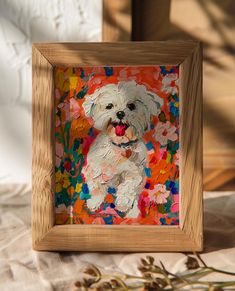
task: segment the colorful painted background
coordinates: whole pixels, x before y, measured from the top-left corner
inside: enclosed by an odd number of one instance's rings
[[[55,136],[56,142],[55,189],[55,202],[56,224],[133,224],[178,225],[179,221],[179,95],[178,91],[179,73],[179,66],[153,66],[135,67],[86,67],[72,68],[56,67],[54,72],[55,86]],[[145,187],[139,197],[138,206],[140,210],[139,218],[125,218],[124,214],[115,210],[115,188],[109,188],[105,200],[98,211],[92,212],[86,207],[86,200],[90,198],[89,190],[85,180],[81,173],[90,146],[99,132],[92,127],[92,121],[85,117],[82,106],[87,94],[93,93],[95,89],[110,83],[116,83],[127,80],[134,80],[139,84],[143,84],[150,90],[158,94],[165,102],[158,117],[153,116],[151,124],[151,130],[145,134],[144,139],[148,153],[148,165],[145,169],[146,179]]]

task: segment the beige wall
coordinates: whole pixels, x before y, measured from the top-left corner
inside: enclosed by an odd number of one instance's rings
[[[215,167],[231,167],[235,168],[235,0],[222,1],[218,0],[172,0],[169,12],[170,26],[167,32],[169,38],[195,38],[203,42],[204,52],[204,84],[203,88],[204,92],[204,163],[206,168]]]
[[[187,39],[195,39],[203,43],[204,53],[203,72],[204,110],[203,114],[204,128],[203,147],[204,155],[203,159],[204,163],[204,189],[211,190],[215,189],[226,190],[234,189],[235,185],[235,0],[230,0],[133,0],[133,28],[132,39],[146,41],[150,40]]]

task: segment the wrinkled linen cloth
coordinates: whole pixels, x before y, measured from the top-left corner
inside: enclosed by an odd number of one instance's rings
[[[80,276],[84,267],[90,263],[95,264],[100,267],[103,272],[123,272],[131,274],[138,274],[138,266],[140,259],[147,254],[141,253],[93,253],[71,252],[37,252],[32,250],[31,245],[31,226],[30,228],[31,210],[30,204],[31,198],[31,190],[29,186],[23,185],[0,185],[0,290],[28,290],[32,291],[43,290],[69,290],[72,285]],[[231,271],[235,272],[235,192],[207,192],[204,196],[204,251],[201,256],[205,260],[207,264],[227,271]],[[173,273],[185,271],[186,254],[181,253],[151,253],[157,262],[162,261],[166,268]],[[211,275],[207,279],[220,280],[232,279],[224,275]]]

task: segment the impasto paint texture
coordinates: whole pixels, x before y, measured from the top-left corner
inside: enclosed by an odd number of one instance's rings
[[[55,204],[56,224],[105,224],[156,225],[179,225],[179,83],[179,66],[116,66],[114,67],[82,67],[72,68],[56,67],[54,72],[55,86]]]

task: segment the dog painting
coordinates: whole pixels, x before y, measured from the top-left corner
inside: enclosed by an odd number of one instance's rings
[[[138,66],[124,67],[96,67],[64,68],[56,67],[55,72],[55,143],[55,211],[57,224],[71,223],[76,224],[134,224],[179,225],[179,219],[179,73],[178,66]]]

